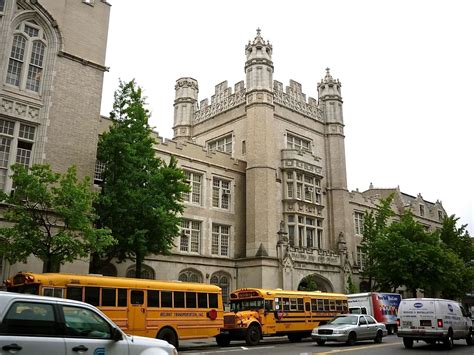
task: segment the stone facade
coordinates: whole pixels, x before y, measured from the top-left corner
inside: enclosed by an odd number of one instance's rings
[[[100,119],[100,109],[105,61],[105,57],[110,7],[105,1],[57,0],[7,0],[1,2],[0,14],[0,188],[7,192],[12,188],[9,166],[17,162],[30,166],[39,163],[47,163],[56,171],[63,172],[73,164],[77,166],[78,177],[90,176],[94,169]],[[21,269],[41,271],[41,264],[31,258],[30,263],[2,267],[2,278]],[[88,272],[88,261],[63,266],[63,271]]]
[[[226,296],[230,290],[241,287],[298,289],[309,277],[314,279],[321,290],[345,292],[349,275],[358,283],[362,259],[359,252],[361,215],[376,206],[378,200],[394,191],[393,209],[399,215],[407,208],[412,209],[419,220],[431,229],[439,227],[445,212],[440,202],[432,203],[404,194],[398,189],[370,189],[364,192],[348,191],[345,158],[343,106],[340,82],[327,69],[324,77],[317,85],[317,99],[306,96],[298,82],[290,80],[288,87],[273,79],[274,69],[271,44],[263,39],[258,29],[256,37],[245,46],[244,80],[229,88],[227,81],[217,84],[212,99],[198,100],[199,83],[190,77],[177,79],[175,90],[173,139],[169,140],[156,136],[155,153],[166,161],[173,154],[188,176],[192,190],[186,197],[184,219],[171,256],[147,256],[143,276],[161,279],[194,281],[220,284]],[[107,2],[74,0],[8,1],[0,14],[2,83],[0,93],[0,119],[16,125],[12,135],[4,128],[0,136],[12,142],[4,172],[15,161],[20,123],[34,128],[34,137],[26,141],[32,149],[28,164],[48,162],[55,170],[63,171],[71,164],[77,165],[80,176],[94,174],[97,137],[109,127],[109,120],[99,115],[109,11]],[[19,85],[12,85],[12,49],[16,29],[21,23],[43,30],[45,47],[40,85],[36,93],[25,89],[21,78]],[[27,265],[4,265],[3,278],[19,270],[41,271],[41,265],[32,258]],[[108,265],[102,273],[124,276],[133,272],[132,262]],[[62,271],[87,273],[87,261],[62,266]],[[4,173],[3,189],[11,189],[11,183]]]

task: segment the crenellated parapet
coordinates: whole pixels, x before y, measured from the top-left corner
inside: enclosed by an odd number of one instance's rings
[[[311,97],[306,100],[306,95],[302,91],[302,85],[294,80],[290,80],[290,85],[286,87],[286,91],[283,91],[283,85],[281,82],[274,80],[273,84],[274,102],[282,106],[319,121],[323,121],[323,115],[321,110],[319,109],[317,100]]]
[[[234,86],[234,91],[231,87],[227,87],[229,82],[225,81],[215,86],[215,94],[212,95],[210,105],[208,99],[201,100],[199,107],[194,116],[194,122],[198,122],[206,120],[226,111],[234,108],[246,102],[245,97],[246,90],[245,88],[244,81],[237,82]]]
[[[204,146],[190,141],[172,140],[159,136],[157,132],[153,131],[152,135],[155,140],[154,148],[158,156],[169,155],[174,155],[178,160],[178,162],[189,161],[199,162],[209,166],[216,166],[221,168],[238,172],[243,174],[246,168],[246,164],[244,161],[234,158],[227,153],[218,151],[210,151]]]

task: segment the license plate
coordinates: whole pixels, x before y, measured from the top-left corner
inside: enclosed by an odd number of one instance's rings
[[[319,337],[320,340],[326,341],[327,339],[327,337]]]
[[[410,321],[403,321],[402,324],[403,327],[410,327],[412,326],[412,322]]]

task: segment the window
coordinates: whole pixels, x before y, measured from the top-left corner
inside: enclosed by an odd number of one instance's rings
[[[191,189],[191,191],[189,192],[184,193],[183,196],[184,201],[191,203],[197,204],[201,204],[201,194],[202,178],[202,174],[197,173],[189,171],[184,171],[185,174]]]
[[[97,159],[95,163],[94,174],[94,184],[99,185],[103,182],[103,177],[102,175],[105,169],[105,163],[98,160]]]
[[[102,295],[101,306],[110,306],[115,307],[116,305],[116,297],[117,289],[113,288],[103,288],[102,291]]]
[[[185,306],[184,292],[176,292],[175,290],[174,295],[174,307],[177,308],[184,308]]]
[[[356,212],[358,211],[354,212],[354,216],[355,234],[358,235],[362,235],[363,233],[364,215],[362,212]]]
[[[309,140],[302,138],[289,134],[287,134],[287,149],[296,149],[300,150],[311,151],[311,145],[310,140]]]
[[[155,279],[155,273],[153,269],[149,266],[147,265],[142,265],[141,276],[140,274],[139,278],[144,279]],[[126,277],[131,278],[135,278],[136,276],[136,271],[135,266],[133,266],[128,268],[126,273]]]
[[[35,127],[21,123],[2,119],[0,119],[0,191],[4,191],[8,175],[8,169],[9,165],[15,162],[21,164],[26,168],[30,167],[31,157],[35,135]],[[12,157],[12,153],[16,150],[15,158]]]
[[[230,181],[214,177],[213,180],[212,204],[213,208],[214,207],[225,209],[229,209],[231,193],[230,187]]]
[[[230,277],[224,274],[216,274],[211,277],[210,283],[219,286],[222,290],[222,295],[223,303],[225,304],[229,303],[230,287]]]
[[[186,292],[185,296],[186,300],[186,308],[195,308],[197,307],[196,298],[196,293],[194,292]]]
[[[184,282],[190,282],[201,283],[202,281],[202,276],[198,271],[191,269],[190,269],[182,271],[179,275],[178,280]]]
[[[198,308],[208,308],[208,300],[207,293],[198,293]]]
[[[201,222],[192,220],[183,219],[181,222],[181,232],[179,246],[179,251],[184,252],[199,253],[200,249],[201,231]]]
[[[212,254],[222,256],[229,256],[229,247],[230,227],[224,225],[212,224]]]
[[[35,22],[31,21],[23,23],[16,29],[12,44],[7,71],[6,83],[24,89],[35,92],[39,92],[43,73],[43,66],[46,47],[45,38],[43,31]]]
[[[317,222],[315,218],[296,215],[288,215],[288,229],[289,245],[302,248],[319,248],[321,245],[322,234],[322,230],[316,228],[316,224]]]
[[[161,307],[172,307],[172,292],[168,291],[161,291]]]
[[[442,211],[438,211],[438,219],[439,221],[443,221],[444,216]]]
[[[0,12],[3,12],[4,10],[4,8],[5,0],[0,0]]]
[[[67,294],[66,298],[69,299],[80,301],[82,301],[82,296],[83,288],[81,287],[74,287],[68,286],[67,289]]]
[[[96,287],[85,287],[85,298],[84,300],[85,302],[95,306],[99,306],[99,298],[100,288]]]
[[[321,204],[321,191],[320,187],[321,183],[319,178],[309,174],[304,174],[299,172],[293,171],[287,171],[286,175],[286,197],[290,199],[297,198],[295,199],[302,200],[312,203]]]
[[[52,297],[63,298],[63,293],[64,289],[63,288],[55,287],[44,287],[43,290],[43,295],[46,296]]]
[[[422,218],[425,214],[425,210],[424,205],[419,205],[419,211],[421,217],[422,215]]]
[[[1,331],[4,334],[11,334],[16,336],[21,335],[54,335],[57,330],[55,324],[55,313],[52,305],[43,303],[23,302],[15,302],[10,308],[2,322]]]
[[[159,307],[159,291],[149,290],[147,292],[147,307]]]
[[[356,249],[356,261],[357,265],[361,268],[363,268],[364,262],[364,254],[361,246],[357,246]]]
[[[208,144],[208,149],[211,151],[219,151],[228,153],[232,154],[232,135],[230,134],[226,136],[210,142]]]
[[[82,338],[86,338],[111,339],[111,328],[108,322],[96,313],[88,309],[79,307],[61,305],[64,316],[64,321],[66,328],[66,335],[73,336],[79,336]]]

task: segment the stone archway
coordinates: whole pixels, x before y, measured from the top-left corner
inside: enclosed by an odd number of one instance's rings
[[[317,274],[312,274],[303,278],[300,282],[298,286],[298,290],[303,291],[312,291],[331,292],[335,292],[331,282],[327,279]]]

